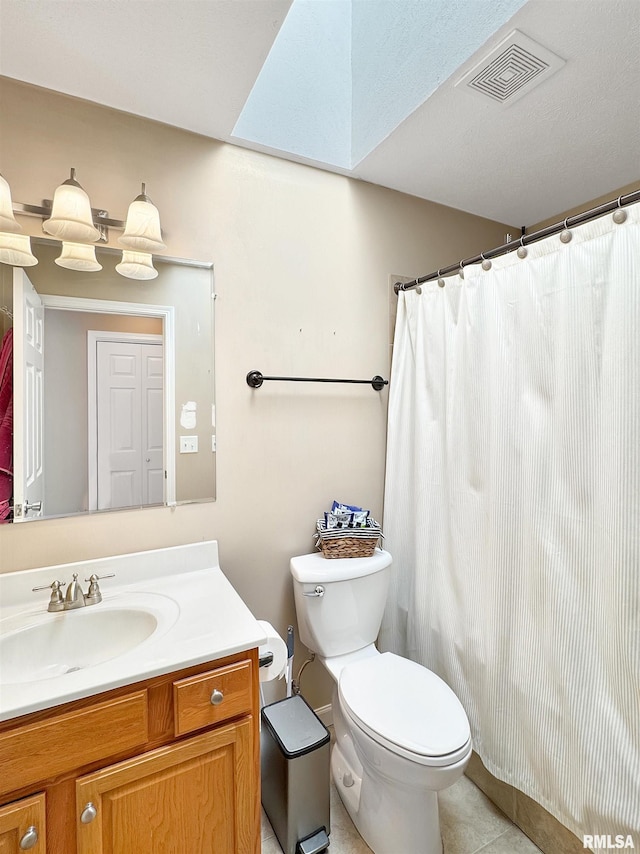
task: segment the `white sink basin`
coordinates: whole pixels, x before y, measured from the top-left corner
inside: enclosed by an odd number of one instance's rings
[[[12,719],[217,660],[258,647],[266,640],[263,630],[220,569],[216,541],[201,542],[34,569],[0,572],[0,722]],[[47,610],[53,578],[68,582],[74,573],[83,580],[93,574],[114,576],[102,584],[103,602],[75,610],[51,614]]]
[[[105,602],[75,610],[51,614],[47,612],[38,614],[31,613],[20,618],[14,618],[0,622],[0,684],[23,683],[55,678],[104,663],[135,650],[161,630],[165,630],[174,623],[179,611],[175,603],[165,597],[139,595],[131,597],[120,596],[118,601]]]

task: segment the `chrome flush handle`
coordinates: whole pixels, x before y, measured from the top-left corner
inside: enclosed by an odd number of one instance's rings
[[[325,588],[321,585],[316,585],[312,591],[304,592],[303,595],[307,597],[315,597],[322,598],[325,592]]]

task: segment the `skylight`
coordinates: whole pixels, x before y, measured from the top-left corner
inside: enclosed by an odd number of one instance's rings
[[[477,50],[527,1],[521,0],[321,0],[294,0],[285,20],[235,126],[234,137],[350,171],[416,109]]]

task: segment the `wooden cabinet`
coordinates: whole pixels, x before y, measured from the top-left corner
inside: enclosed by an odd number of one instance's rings
[[[23,799],[0,808],[0,854],[20,854],[24,851],[28,850],[35,854],[46,854],[46,846],[45,794],[40,794],[35,796]]]
[[[245,718],[237,724],[221,727],[171,746],[153,751],[79,779],[76,785],[76,812],[87,820],[78,830],[78,854],[130,854],[134,852],[153,852],[157,854],[172,854],[176,852],[213,852],[227,854],[252,850],[252,810],[250,757],[252,744],[251,721]]]
[[[260,802],[258,665],[256,649],[41,712],[0,724],[0,805],[0,854],[20,852],[20,840],[31,826],[38,828],[39,840],[31,850],[37,854],[107,854],[128,854],[151,851],[155,854],[258,854],[260,850]]]

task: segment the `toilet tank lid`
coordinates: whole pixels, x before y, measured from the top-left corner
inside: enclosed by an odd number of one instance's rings
[[[352,579],[369,575],[384,569],[392,564],[392,556],[384,550],[377,548],[372,556],[360,558],[344,558],[326,559],[320,552],[293,557],[290,562],[290,570],[293,577],[296,581],[307,583],[335,582]]]

